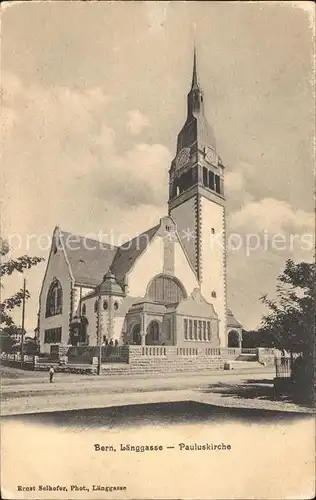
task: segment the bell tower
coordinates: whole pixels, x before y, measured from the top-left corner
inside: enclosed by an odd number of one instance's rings
[[[224,170],[224,166],[220,157],[217,152],[214,133],[205,116],[204,104],[204,94],[199,82],[198,74],[196,49],[194,48],[192,81],[190,90],[187,96],[187,117],[183,127],[178,135],[176,155],[171,164],[169,172],[169,214],[176,223],[179,236],[199,282],[201,291],[206,300],[212,303],[220,319],[219,332],[221,346],[227,344],[226,333],[226,264]]]

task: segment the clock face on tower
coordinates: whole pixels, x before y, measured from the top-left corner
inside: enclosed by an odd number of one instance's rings
[[[205,156],[207,161],[213,164],[213,165],[217,165],[218,161],[218,158],[216,152],[211,148],[207,148],[206,154]]]
[[[189,159],[190,157],[190,148],[183,148],[178,154],[176,158],[176,166],[179,167],[183,166]]]

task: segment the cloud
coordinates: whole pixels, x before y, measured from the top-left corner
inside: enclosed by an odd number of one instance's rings
[[[5,73],[3,77],[3,128],[6,133],[3,150],[4,182],[5,196],[2,215],[3,231],[6,237],[15,234],[22,240],[22,246],[15,249],[13,256],[23,254],[47,256],[47,250],[38,246],[38,242],[48,242],[55,224],[76,234],[97,234],[101,229],[104,234],[116,234],[116,240],[126,240],[156,224],[166,213],[166,199],[168,191],[168,170],[171,159],[170,151],[161,144],[150,144],[143,142],[130,142],[126,139],[126,125],[123,112],[121,122],[114,122],[113,117],[117,115],[115,102],[111,108],[111,98],[99,87],[92,86],[81,91],[62,86],[48,87],[37,85],[26,85],[12,73]],[[29,326],[35,326],[38,293],[45,266],[41,264],[38,268],[31,270],[28,286],[34,298],[28,305],[30,314]],[[131,116],[134,133],[147,125],[147,119],[135,110]],[[7,281],[5,291],[8,295],[21,285],[16,277]],[[28,248],[25,243],[31,238]]]
[[[12,74],[6,74],[4,80],[4,103],[6,107],[7,123],[10,123],[10,134],[5,143],[3,156],[8,197],[16,199],[16,210],[12,211],[12,207],[7,206],[6,221],[16,231],[20,225],[18,218],[18,211],[28,214],[28,223],[34,227],[50,220],[53,226],[58,221],[62,221],[72,206],[74,210],[90,212],[99,209],[99,204],[121,206],[125,207],[130,204],[137,206],[145,205],[164,206],[168,183],[167,174],[171,156],[167,148],[159,144],[133,143],[124,142],[124,122],[116,124],[116,131],[111,125],[115,106],[111,107],[111,99],[100,87],[93,87],[80,91],[64,87],[45,88],[38,85],[26,86]],[[133,114],[135,129],[145,125],[146,118],[134,109]],[[39,206],[45,207],[45,213],[38,210]],[[98,220],[97,214],[93,214],[93,219]]]
[[[171,155],[168,149],[158,143],[152,145],[140,143],[135,145],[123,154],[119,155],[114,153],[106,158],[106,162],[110,168],[105,168],[100,164],[98,169],[97,175],[99,179],[97,192],[99,197],[105,198],[111,201],[116,201],[120,206],[125,205],[145,205],[162,206],[166,200],[168,180],[168,169],[171,159]]]
[[[232,213],[228,218],[227,230],[228,262],[228,301],[236,305],[234,311],[241,322],[246,328],[257,328],[261,315],[267,311],[259,301],[259,297],[266,293],[271,296],[275,296],[276,278],[283,271],[286,259],[291,258],[295,261],[311,262],[313,258],[314,244],[314,214],[299,209],[295,209],[287,202],[271,198],[263,198],[263,199],[246,203],[238,210]],[[251,297],[253,307],[248,306]]]
[[[286,231],[307,231],[314,232],[314,214],[300,210],[296,210],[287,202],[271,198],[265,198],[259,201],[253,201],[245,205],[239,210],[231,214],[229,223],[232,230],[236,230],[245,229],[249,232],[260,232],[265,230],[273,234]]]
[[[241,172],[235,171],[232,172],[228,172],[225,177],[225,191],[228,193],[232,193],[236,191],[238,192],[242,190],[243,189],[245,184],[244,179],[244,178]]]
[[[127,128],[132,135],[139,135],[145,127],[149,126],[149,121],[147,117],[142,114],[139,110],[135,109],[133,110],[132,110],[127,113],[128,119],[127,124]]]
[[[253,200],[253,196],[249,191],[249,185],[255,173],[254,169],[249,163],[243,162],[239,162],[232,170],[228,170],[225,175],[225,194],[229,204],[230,209],[236,209],[237,207],[250,202]]]

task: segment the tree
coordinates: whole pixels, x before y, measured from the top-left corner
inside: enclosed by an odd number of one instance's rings
[[[291,353],[291,385],[292,395],[295,402],[314,406],[314,385],[315,379],[314,375],[315,331],[315,289],[316,267],[315,263],[307,263],[303,262],[296,264],[289,258],[282,274],[277,279],[277,300],[269,300],[266,295],[260,299],[270,309],[270,313],[263,318],[262,330],[271,332],[276,340],[278,346],[287,350]],[[300,353],[297,359],[293,360],[293,353]]]
[[[271,310],[263,318],[261,331],[266,332],[270,332],[276,340],[276,346],[287,350],[292,353],[300,353],[305,356],[312,356],[314,351],[315,309],[315,288],[316,268],[315,263],[307,263],[303,262],[295,264],[292,259],[288,259],[284,270],[277,280],[277,296],[276,300],[268,299],[266,294],[261,298],[262,302]]]
[[[271,333],[272,332],[264,331],[261,329],[256,330],[243,330],[242,335],[242,346],[245,348],[254,348],[261,347],[272,348],[276,346],[276,341],[274,337]]]
[[[26,270],[38,264],[44,260],[42,257],[31,257],[24,255],[15,259],[10,259],[4,260],[4,257],[8,255],[10,249],[7,241],[0,239],[0,254],[2,258],[0,266],[0,277],[12,275],[13,272],[17,272],[22,273]],[[10,297],[0,302],[0,324],[5,326],[8,333],[10,328],[14,334],[16,326],[10,312],[16,307],[20,307],[23,303],[24,295],[26,300],[30,298],[30,294],[28,290],[25,290],[25,295],[22,288],[20,290]],[[2,283],[0,288],[3,288]]]

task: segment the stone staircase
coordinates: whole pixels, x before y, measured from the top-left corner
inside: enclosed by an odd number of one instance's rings
[[[236,359],[236,361],[245,362],[252,362],[257,361],[257,354],[253,353],[241,353]]]
[[[260,370],[261,371],[267,368],[262,365],[262,364],[255,360],[233,360],[235,361],[230,361],[229,364],[231,365],[231,369],[241,371],[250,371],[248,372],[256,371]]]

